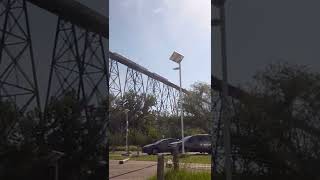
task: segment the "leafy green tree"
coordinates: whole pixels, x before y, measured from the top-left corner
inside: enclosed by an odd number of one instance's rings
[[[48,150],[54,150],[63,152],[65,155],[62,166],[65,167],[61,172],[62,172],[64,179],[71,179],[77,176],[84,178],[87,176],[86,172],[95,168],[97,161],[104,160],[104,156],[106,151],[106,145],[107,139],[106,135],[107,127],[107,118],[106,111],[108,110],[106,101],[102,101],[102,103],[96,107],[94,106],[88,107],[87,112],[87,119],[85,116],[84,112],[81,112],[81,102],[77,99],[76,94],[71,91],[65,94],[65,95],[62,99],[58,100],[53,99],[50,104],[47,113],[47,117],[45,139],[48,146]]]
[[[194,83],[191,87],[191,90],[189,90],[189,94],[185,95],[183,101],[183,107],[186,114],[185,119],[186,129],[189,128],[195,128],[202,129],[203,131],[208,133],[210,131],[210,127],[209,125],[211,117],[211,106],[210,108],[211,100],[211,89],[210,85],[202,82],[196,82],[198,83]]]
[[[34,179],[42,179],[46,178],[46,168],[49,162],[44,159],[40,159],[38,149],[36,134],[37,130],[36,128],[37,122],[38,110],[28,112],[26,115],[22,114],[18,111],[18,107],[14,104],[8,101],[0,101],[0,134],[1,138],[0,143],[0,179],[5,179],[10,180],[21,179],[27,177]]]
[[[125,109],[131,110],[128,112],[129,132],[129,143],[135,145],[142,145],[150,142],[150,138],[153,139],[156,137],[157,132],[153,131],[155,124],[155,116],[153,113],[152,109],[155,105],[155,98],[152,96],[144,94],[138,94],[133,91],[128,91],[123,96],[115,98],[114,96],[110,96],[109,100],[111,105],[109,108],[110,110],[110,133],[112,137],[116,137],[121,139],[115,140],[110,141],[117,144],[121,143],[124,144],[125,142],[126,120]]]
[[[237,115],[233,118],[232,139],[234,152],[237,164],[236,168],[239,173],[250,175],[258,175],[281,179],[285,178],[298,179],[315,179],[319,178],[319,166],[316,165],[320,163],[320,114],[319,110],[320,106],[320,75],[317,73],[312,73],[306,66],[291,65],[283,63],[269,65],[264,71],[260,72],[254,77],[255,81],[248,89],[247,94],[241,97],[237,107]]]

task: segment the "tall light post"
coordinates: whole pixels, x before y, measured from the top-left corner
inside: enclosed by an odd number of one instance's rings
[[[175,70],[179,70],[179,74],[180,88],[179,94],[180,104],[179,102],[181,112],[180,117],[181,115],[181,135],[182,139],[181,137],[182,145],[182,154],[186,153],[185,152],[184,143],[183,138],[184,140],[184,127],[183,118],[184,116],[182,102],[182,88],[181,71],[181,62],[184,57],[184,56],[174,51],[170,58],[170,60],[171,60],[179,64],[179,67],[173,69]]]
[[[128,112],[131,110],[125,109],[124,109],[126,116],[126,151],[127,155],[129,155],[128,142],[128,134],[129,130],[128,117]]]

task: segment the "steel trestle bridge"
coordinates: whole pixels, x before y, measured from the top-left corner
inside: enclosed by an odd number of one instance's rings
[[[128,59],[114,52],[109,52],[108,47],[108,41],[109,37],[108,30],[109,23],[108,18],[74,0],[0,0],[0,101],[7,100],[16,103],[19,107],[20,113],[24,113],[31,109],[36,108],[41,109],[42,114],[46,114],[46,109],[51,100],[61,98],[65,92],[72,91],[73,89],[81,103],[81,110],[89,120],[89,111],[91,105],[99,103],[102,99],[109,96],[109,92],[116,96],[120,96],[129,91],[133,91],[137,93],[152,94],[156,97],[157,101],[156,109],[158,113],[164,112],[173,114],[177,114],[179,91],[179,87],[165,78],[157,74],[152,72]],[[37,74],[37,69],[35,61],[34,51],[42,51],[33,48],[32,44],[33,38],[29,23],[28,8],[29,2],[56,15],[57,17],[55,33],[55,38],[53,42],[47,42],[53,44],[52,55],[49,55],[45,61],[51,62],[50,69],[48,73],[48,83],[45,89],[40,89],[38,79],[44,76]],[[222,85],[219,79],[212,77],[212,85],[213,95],[211,103],[214,114],[213,125],[215,130],[214,134],[216,139],[220,139],[220,104]],[[237,99],[243,92],[235,87],[228,85],[228,89],[229,96],[233,99]],[[46,92],[44,97],[45,101],[44,105],[41,105],[39,91]],[[189,93],[184,88],[183,93]],[[122,74],[120,65],[124,70]]]

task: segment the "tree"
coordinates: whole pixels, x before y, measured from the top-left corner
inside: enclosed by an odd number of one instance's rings
[[[116,138],[123,137],[117,140],[113,139],[110,141],[115,144],[110,145],[117,145],[124,144],[125,142],[126,118],[124,110],[126,109],[131,110],[128,112],[129,132],[129,136],[130,144],[134,142],[134,145],[142,145],[148,143],[156,138],[158,131],[154,131],[156,125],[155,121],[155,115],[152,110],[155,105],[156,101],[154,97],[150,95],[142,94],[138,94],[133,91],[130,91],[123,94],[123,96],[116,98],[112,96],[109,98],[111,106],[109,107],[110,111],[110,136]],[[152,138],[146,138],[150,136]]]
[[[44,159],[40,159],[38,152],[38,147],[36,135],[37,130],[36,128],[37,122],[38,110],[30,111],[25,115],[20,113],[16,104],[12,103],[8,101],[0,101],[0,134],[1,138],[0,143],[0,179],[15,180],[21,179],[27,177],[34,179],[46,179],[46,166],[49,162]]]
[[[107,100],[102,101],[102,103],[95,106],[89,106],[87,109],[87,119],[84,115],[84,112],[81,112],[81,105],[80,100],[77,99],[76,94],[71,91],[66,93],[64,97],[58,100],[53,98],[47,110],[47,117],[45,133],[45,140],[48,150],[53,150],[62,152],[66,155],[63,157],[62,166],[64,167],[61,171],[63,179],[71,179],[75,177],[88,178],[87,171],[96,168],[97,162],[103,160],[105,155],[107,139],[106,135],[107,127]]]
[[[294,179],[314,179],[319,178],[318,173],[320,169],[316,164],[320,164],[320,114],[319,110],[320,106],[320,74],[310,72],[306,66],[290,65],[287,63],[279,63],[268,66],[264,71],[257,73],[254,78],[255,82],[248,89],[247,94],[241,97],[236,107],[237,113],[233,119],[232,137],[233,149],[236,159],[234,159],[238,164],[236,168],[239,173],[250,175],[257,175],[266,176],[274,178],[282,177]]]
[[[196,82],[198,83],[194,83],[191,87],[191,91],[190,89],[188,94],[185,95],[183,101],[183,107],[186,114],[185,120],[186,128],[193,128],[202,129],[203,131],[208,133],[210,130],[210,126],[209,126],[211,114],[211,109],[210,105],[211,99],[211,89],[210,85],[202,82]]]

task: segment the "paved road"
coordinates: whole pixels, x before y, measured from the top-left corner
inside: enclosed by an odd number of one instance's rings
[[[119,161],[115,160],[110,160],[109,163],[109,179],[114,180],[144,180],[155,175],[156,175],[156,162],[148,161],[132,161],[130,160],[123,164],[119,164]]]

